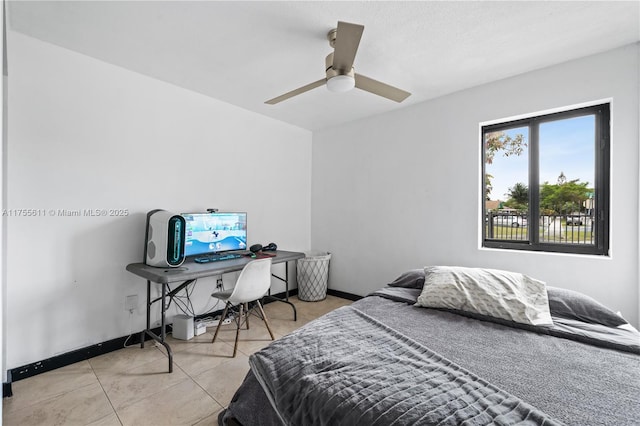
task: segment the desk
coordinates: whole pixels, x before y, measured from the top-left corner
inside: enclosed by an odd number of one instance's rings
[[[148,266],[143,263],[134,263],[127,265],[126,270],[147,280],[146,327],[140,334],[142,348],[144,348],[145,338],[147,334],[166,348],[169,360],[169,374],[173,369],[173,361],[171,348],[165,340],[166,336],[166,311],[168,306],[165,302],[167,297],[172,298],[186,287],[197,279],[241,270],[253,259],[248,257],[199,264],[189,260],[178,268],[161,268]],[[298,320],[295,306],[288,301],[289,291],[288,262],[305,257],[304,253],[278,250],[273,253],[272,264],[285,263],[285,278],[272,274],[272,276],[284,282],[286,286],[285,299],[281,299],[271,296],[270,289],[267,297],[289,304],[293,308],[294,320]],[[151,331],[150,309],[153,304],[162,301],[161,314],[161,330],[160,337]],[[161,285],[162,296],[151,300],[151,283]],[[167,292],[169,283],[181,282],[182,283],[172,290]]]

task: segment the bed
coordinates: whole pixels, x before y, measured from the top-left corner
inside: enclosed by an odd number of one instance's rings
[[[328,313],[275,342],[250,357],[251,369],[226,410],[218,417],[219,425],[411,425],[415,424],[468,425],[502,424],[543,425],[640,425],[640,334],[619,315],[592,299],[579,293],[549,286],[521,274],[497,272],[493,270],[451,267],[430,267],[406,272],[389,285],[350,305]],[[514,302],[520,296],[504,286],[531,293]],[[517,317],[526,310],[529,319]],[[516,316],[508,312],[515,305]],[[446,295],[438,300],[438,292]]]

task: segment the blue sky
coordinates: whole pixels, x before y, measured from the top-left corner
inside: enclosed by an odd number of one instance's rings
[[[551,184],[555,184],[559,175],[562,171],[568,180],[578,179],[582,182],[589,182],[589,187],[593,187],[594,179],[595,157],[594,131],[595,119],[593,115],[579,117],[542,123],[540,127],[540,183],[547,181]],[[528,186],[528,150],[520,156],[504,157],[501,152],[496,153],[492,164],[486,166],[486,172],[493,175],[492,183],[493,189],[490,195],[490,199],[506,201],[508,189],[518,182],[523,183]],[[528,128],[520,128],[509,129],[505,133],[513,137],[517,134],[523,134],[528,145],[529,139]]]

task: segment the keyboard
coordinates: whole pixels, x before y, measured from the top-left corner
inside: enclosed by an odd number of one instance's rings
[[[194,262],[199,263],[206,263],[225,260],[236,259],[244,256],[240,253],[222,253],[220,254],[210,254],[198,256],[194,258]]]

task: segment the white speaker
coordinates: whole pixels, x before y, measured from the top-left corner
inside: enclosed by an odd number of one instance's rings
[[[145,263],[150,266],[159,267],[175,267],[179,266],[184,262],[185,256],[185,235],[186,221],[181,215],[177,215],[163,210],[152,210],[147,215],[147,225],[145,239],[145,247],[144,251]]]
[[[180,314],[173,317],[173,323],[172,334],[174,338],[184,340],[191,340],[194,336],[194,318],[190,316]]]

